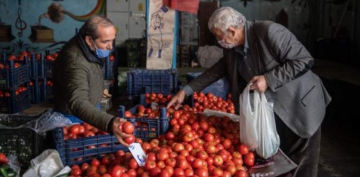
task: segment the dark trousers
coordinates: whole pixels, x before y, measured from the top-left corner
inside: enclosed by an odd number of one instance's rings
[[[317,177],[318,166],[320,149],[321,133],[321,128],[319,128],[313,136],[309,138],[302,138],[297,135],[287,127],[279,117],[275,114],[276,125],[277,129],[280,139],[280,147],[285,154],[295,163],[299,166],[290,172],[285,174],[281,175],[281,177]]]

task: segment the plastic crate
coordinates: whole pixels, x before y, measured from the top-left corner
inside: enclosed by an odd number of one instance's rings
[[[17,95],[15,94],[15,90],[9,90],[10,94],[10,97],[4,97],[0,98],[0,112],[5,113],[17,113],[22,111],[30,107],[31,107],[30,91],[28,88],[27,90]]]
[[[42,100],[40,86],[37,85],[39,84],[34,84],[34,85],[29,87],[29,91],[31,102],[32,103],[36,104],[41,102]],[[38,82],[36,81],[35,81],[36,83]]]
[[[8,63],[10,67],[7,69],[0,69],[0,88],[3,89],[10,89],[17,88],[18,86],[27,82],[29,82],[30,79],[29,74],[29,65],[27,62],[23,63],[21,63],[21,66],[17,68],[14,68],[14,62],[12,61]],[[25,58],[25,61],[27,61],[27,58]]]
[[[105,80],[109,80],[114,78],[113,68],[114,62],[115,61],[110,61],[109,57],[108,57],[105,62],[104,64],[103,71],[103,76]]]
[[[160,108],[160,118],[156,118],[152,119],[148,118],[124,118],[128,121],[132,122],[135,126],[135,137],[140,138],[144,141],[149,141],[152,139],[156,138],[160,135],[166,134],[169,128],[169,124],[170,118],[166,116],[166,108]],[[120,117],[124,117],[125,111],[125,107],[123,106],[119,106],[118,111],[119,118]],[[132,108],[129,110],[132,114],[136,113],[137,107],[140,105],[136,105],[136,106]]]
[[[38,61],[39,63],[38,72],[40,77],[47,78],[52,78],[53,73],[53,69],[54,61],[50,61],[42,58],[42,59]]]
[[[56,149],[59,153],[62,161],[64,165],[70,166],[76,164],[81,164],[85,162],[90,162],[94,158],[99,158],[104,155],[115,152],[119,150],[128,151],[127,147],[120,144],[115,136],[111,135],[98,135],[93,137],[81,138],[73,140],[64,140],[63,130],[62,128],[58,128],[53,131],[53,137],[55,144]]]
[[[137,69],[133,69],[127,73],[127,94],[129,99],[133,99],[145,92],[149,93],[153,92],[154,93],[161,93],[165,95],[177,92],[178,88],[178,73],[176,69],[168,70],[155,70]]]
[[[229,84],[227,79],[226,78],[222,78],[220,79],[204,89],[202,91],[204,94],[209,93],[211,93],[215,95],[224,99],[227,99],[227,95],[229,91]],[[186,74],[186,78],[188,83],[203,73],[199,72],[192,72]]]
[[[40,68],[41,68],[41,63],[40,63],[42,59],[40,59],[44,56],[43,55],[39,53],[37,54],[33,53],[29,59],[30,75],[30,77],[34,79],[38,78],[42,78],[43,77],[42,75],[43,73]],[[39,56],[36,55],[40,55],[40,57],[41,58],[36,59],[36,57],[39,57]]]
[[[16,155],[20,164],[22,174],[27,169],[30,164],[31,159],[32,159],[39,155],[45,148],[46,143],[44,134],[38,134],[31,129],[26,128],[22,128],[8,129],[0,128],[0,151],[8,155],[12,154]],[[51,110],[47,110],[39,115],[32,116],[14,115],[4,114],[0,114],[0,124],[7,126],[14,127],[18,126],[37,119],[43,116],[51,115]]]
[[[41,91],[41,96],[42,100],[46,100],[46,101],[50,102],[54,101],[53,86],[50,86],[46,85],[46,82],[42,87],[41,85],[40,93]]]

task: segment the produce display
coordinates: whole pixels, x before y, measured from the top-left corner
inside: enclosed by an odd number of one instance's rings
[[[242,144],[239,140],[239,125],[226,117],[221,118],[213,116],[207,117],[201,114],[196,113],[190,106],[184,105],[181,110],[175,110],[168,112],[171,116],[170,127],[166,134],[162,135],[147,142],[138,141],[147,156],[146,161],[144,166],[140,167],[130,152],[125,152],[121,150],[114,153],[105,155],[101,158],[91,160],[91,162],[72,166],[72,170],[70,176],[103,176],[111,177],[134,176],[197,176],[201,177],[210,176],[238,176],[243,177],[248,176],[247,168],[252,167],[255,161],[255,154],[248,149],[246,145]],[[147,109],[151,114],[152,109],[145,106],[137,106],[137,116],[142,112],[145,116]],[[127,132],[133,132],[137,128],[131,126],[125,127],[126,124],[132,124],[126,122],[119,128]],[[129,117],[135,117],[129,110],[124,114]]]

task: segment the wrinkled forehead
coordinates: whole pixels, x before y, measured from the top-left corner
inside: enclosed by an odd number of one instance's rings
[[[220,30],[216,28],[212,28],[211,31],[216,38],[219,39],[223,39],[225,36],[225,34]]]

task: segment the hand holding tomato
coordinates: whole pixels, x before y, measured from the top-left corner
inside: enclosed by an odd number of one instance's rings
[[[171,108],[169,107],[174,106],[176,110],[177,109],[178,109],[183,101],[184,101],[184,99],[186,95],[184,90],[181,90],[173,97],[172,98],[169,103],[168,102],[167,108]]]
[[[126,122],[127,122],[126,120],[118,117],[116,117],[113,122],[112,129],[113,133],[122,145],[127,146],[128,146],[130,145],[123,140],[126,138],[132,137],[131,136],[131,134],[124,133],[119,127],[120,126],[121,126]]]

